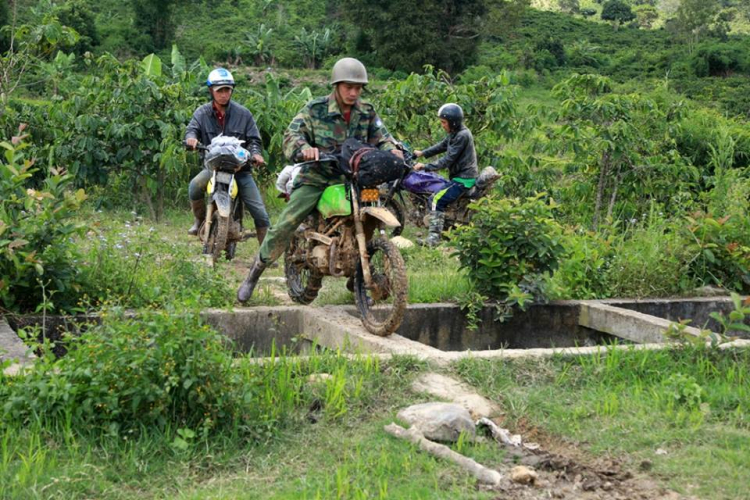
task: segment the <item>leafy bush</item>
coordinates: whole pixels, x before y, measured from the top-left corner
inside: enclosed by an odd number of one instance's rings
[[[5,149],[4,159],[0,161],[0,190],[3,194],[0,203],[0,297],[4,308],[17,312],[38,311],[41,307],[68,312],[75,305],[82,280],[77,261],[78,252],[72,238],[84,228],[72,219],[85,198],[83,190],[71,192],[72,177],[63,171],[51,170],[40,186],[34,186],[32,177],[38,172],[32,160],[25,159],[23,151],[28,145],[22,142],[24,136],[17,136],[10,142],[1,142],[0,147]]]
[[[4,419],[27,421],[37,418],[48,424],[63,423],[98,433],[115,434],[138,431],[141,426],[200,428],[207,431],[236,425],[249,409],[248,403],[253,399],[251,386],[241,386],[223,337],[202,323],[198,314],[174,311],[146,312],[138,319],[128,318],[115,310],[102,313],[102,325],[92,327],[78,338],[71,338],[68,355],[56,361],[50,356],[41,357],[28,375],[7,381],[0,388]]]
[[[747,55],[746,49],[737,44],[724,44],[714,43],[700,46],[695,52],[692,58],[692,65],[695,75],[699,77],[714,76],[728,76],[734,73],[750,73],[750,60]]]
[[[580,229],[566,231],[563,237],[563,245],[568,251],[566,255],[560,259],[558,268],[549,281],[549,294],[551,299],[599,299],[611,296],[607,277],[613,252],[612,247],[612,237],[606,237],[600,233]]]
[[[471,205],[476,210],[470,225],[455,228],[451,242],[460,261],[460,267],[465,270],[476,290],[492,299],[505,300],[512,294],[538,292],[539,282],[543,275],[556,269],[565,252],[563,245],[562,228],[553,218],[553,212],[556,206],[554,201],[544,202],[544,193],[524,200],[484,198]]]
[[[692,275],[704,283],[713,284],[744,293],[750,292],[750,216],[727,216],[717,219],[706,213],[698,212],[686,218],[689,223],[686,229],[689,243],[688,250],[694,256],[689,268]]]

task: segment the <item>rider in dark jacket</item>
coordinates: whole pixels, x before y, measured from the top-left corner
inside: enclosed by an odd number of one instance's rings
[[[438,116],[444,129],[448,134],[442,141],[422,151],[416,150],[414,156],[428,158],[440,153],[446,153],[441,159],[434,163],[423,164],[418,162],[414,168],[418,170],[434,171],[447,168],[449,172],[451,183],[448,187],[434,194],[431,201],[431,208],[429,232],[428,238],[424,243],[429,246],[436,246],[439,242],[444,223],[444,211],[448,205],[474,186],[478,173],[477,160],[472,132],[463,124],[463,112],[459,104],[447,103],[439,109]]]
[[[265,163],[261,153],[261,140],[258,128],[251,112],[243,106],[231,100],[235,82],[230,72],[223,68],[219,68],[210,72],[207,83],[212,100],[196,109],[186,130],[185,141],[188,147],[194,148],[198,142],[207,145],[216,137],[220,135],[235,137],[246,142],[243,145],[250,153],[256,165],[261,165]],[[243,202],[253,218],[259,243],[262,243],[270,225],[270,221],[259,190],[251,174],[251,162],[247,162],[235,177]],[[204,169],[191,180],[188,191],[195,220],[188,233],[192,235],[197,234],[206,213],[205,192],[212,173],[208,169]]]

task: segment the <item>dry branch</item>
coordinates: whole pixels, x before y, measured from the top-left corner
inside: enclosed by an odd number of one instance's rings
[[[500,481],[502,477],[500,473],[494,470],[487,468],[471,459],[460,454],[452,450],[447,446],[433,442],[427,439],[417,430],[413,427],[406,429],[394,423],[392,423],[384,427],[386,432],[398,438],[407,440],[413,443],[418,444],[421,449],[437,457],[451,461],[457,464],[468,471],[481,482],[490,485],[497,485]]]

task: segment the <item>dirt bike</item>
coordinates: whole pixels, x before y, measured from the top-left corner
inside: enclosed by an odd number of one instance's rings
[[[429,228],[431,205],[430,201],[433,194],[449,186],[451,182],[436,173],[414,170],[415,158],[409,150],[403,148],[405,162],[408,168],[399,179],[380,187],[381,202],[399,221],[400,225],[391,231],[390,236],[400,236],[407,221],[418,227]],[[445,217],[443,230],[470,223],[472,211],[469,207],[471,203],[489,194],[500,176],[492,166],[483,169],[479,176],[475,185],[447,207],[444,213]]]
[[[400,325],[406,308],[408,285],[404,261],[397,247],[384,237],[385,228],[399,225],[398,221],[386,208],[379,206],[379,192],[377,188],[366,189],[357,185],[356,179],[350,178],[348,183],[326,187],[315,210],[297,230],[285,253],[285,273],[289,295],[296,303],[309,304],[316,298],[324,276],[348,278],[347,287],[353,292],[363,325],[371,333],[381,336],[391,335]],[[319,162],[339,161],[336,157],[323,155]]]
[[[241,146],[243,141],[233,137],[217,136],[207,147],[199,143],[194,149],[204,152],[204,167],[212,171],[212,176],[207,186],[208,201],[205,219],[198,232],[198,236],[203,245],[203,254],[211,256],[214,266],[223,253],[228,261],[235,257],[237,243],[247,239],[243,226],[244,207],[234,175],[251,160],[250,153]]]

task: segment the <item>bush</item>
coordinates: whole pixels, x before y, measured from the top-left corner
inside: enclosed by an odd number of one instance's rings
[[[70,349],[66,356],[56,361],[50,356],[42,357],[28,375],[10,380],[0,388],[4,420],[27,421],[38,419],[47,424],[64,423],[98,434],[103,433],[116,434],[139,431],[141,427],[202,429],[206,431],[236,425],[252,396],[250,387],[242,387],[232,367],[232,357],[224,343],[224,338],[202,323],[198,314],[174,311],[146,312],[139,319],[127,318],[119,311],[107,311],[102,314],[103,324],[91,328],[78,338],[70,339]]]
[[[38,311],[43,307],[49,310],[70,311],[76,304],[82,278],[77,264],[78,254],[73,238],[83,230],[82,226],[71,219],[86,197],[82,189],[72,193],[69,189],[73,178],[63,171],[51,171],[47,177],[34,184],[34,177],[38,172],[32,160],[25,159],[23,151],[28,145],[22,142],[24,136],[17,136],[10,142],[0,143],[5,150],[4,161],[0,160],[0,190],[3,194],[0,200],[0,273],[0,299],[4,308],[14,312],[25,312]]]
[[[715,44],[704,45],[698,48],[693,56],[691,65],[696,76],[700,77],[713,76],[719,76],[724,77],[729,76],[734,73],[746,73],[750,72],[750,62],[744,48],[738,44],[734,45],[713,43]]]
[[[522,200],[485,198],[471,205],[475,212],[470,225],[454,229],[451,242],[459,259],[461,268],[466,270],[469,278],[476,290],[492,299],[504,300],[517,291],[536,292],[536,286],[544,274],[555,270],[564,253],[562,227],[553,219],[553,212],[556,206],[553,200],[548,203],[543,200],[544,194]]]
[[[707,213],[699,212],[687,217],[688,224],[686,238],[690,243],[687,249],[693,256],[689,268],[691,275],[705,284],[713,284],[742,293],[748,293],[750,289],[750,218],[747,214],[747,203],[745,203],[745,216],[733,215],[716,218]]]

